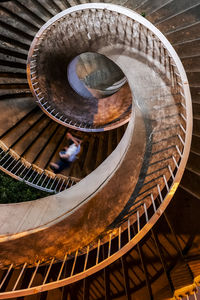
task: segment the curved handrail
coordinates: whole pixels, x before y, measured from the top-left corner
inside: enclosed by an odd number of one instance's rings
[[[124,254],[141,240],[149,230],[156,222],[162,214],[172,198],[177,188],[184,170],[188,156],[191,142],[192,122],[192,116],[191,101],[188,82],[184,69],[175,51],[165,37],[148,21],[136,13],[128,9],[110,4],[86,4],[74,8],[76,10],[83,9],[102,9],[106,11],[113,11],[126,16],[129,18],[133,19],[146,27],[153,35],[151,37],[155,43],[162,43],[161,50],[166,56],[169,61],[170,68],[172,75],[172,85],[177,89],[181,99],[180,102],[184,113],[180,112],[180,116],[182,119],[185,127],[180,123],[180,128],[183,133],[183,138],[179,133],[178,136],[183,147],[182,152],[177,145],[176,149],[179,155],[179,159],[177,160],[173,158],[175,165],[175,169],[169,169],[173,183],[169,187],[169,178],[163,178],[165,183],[164,186],[157,184],[156,189],[160,205],[156,209],[155,198],[151,192],[151,205],[154,210],[153,216],[149,212],[146,203],[142,203],[143,211],[138,210],[136,214],[136,219],[132,220],[137,223],[138,232],[132,239],[127,228],[127,231],[129,239],[127,244],[122,247],[119,247],[119,251],[108,257],[102,262],[98,263],[98,259],[96,265],[88,269],[85,268],[82,272],[73,276],[73,271],[70,277],[40,286],[17,291],[10,292],[2,294],[5,297],[13,297],[17,295],[27,295],[33,293],[39,292],[68,284],[94,273],[114,261],[119,257]],[[140,213],[142,216],[144,212],[145,218],[145,224],[140,224]],[[129,217],[127,223],[127,227],[128,229],[131,223]],[[118,229],[119,236],[121,236],[121,225]],[[113,236],[116,236],[116,228],[113,231]],[[73,8],[69,8],[68,12],[72,12]],[[162,187],[166,189],[166,193],[162,191]],[[74,259],[76,264],[77,253]],[[117,147],[116,152],[121,148]],[[84,258],[87,260],[87,253]],[[126,140],[124,136],[123,142]],[[96,175],[94,171],[92,175]],[[128,73],[126,78],[129,78]]]

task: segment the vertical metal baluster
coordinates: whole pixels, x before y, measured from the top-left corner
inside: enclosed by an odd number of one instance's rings
[[[45,177],[40,186],[42,187],[44,183],[48,176],[46,173]]]
[[[61,267],[59,274],[58,275],[57,280],[58,282],[62,273],[63,268],[67,258],[67,253],[66,253],[62,264]]]
[[[186,133],[186,131],[182,125],[183,124],[179,124],[180,127],[184,133],[185,135]]]
[[[56,181],[57,178],[56,175],[51,185],[50,190],[51,190],[53,186],[55,181]]]
[[[1,289],[9,274],[13,266],[13,264],[11,264],[8,270],[7,271],[7,272],[0,285],[0,289]]]
[[[8,169],[13,162],[17,162],[16,161],[13,157],[12,160],[6,168],[8,171]]]
[[[64,184],[65,180],[64,178],[63,181],[59,189],[59,193],[60,192]]]
[[[5,161],[2,165],[3,168],[5,164],[11,159],[12,159],[11,155],[10,157],[8,157],[6,161]]]
[[[151,198],[154,210],[155,213],[157,209],[156,208],[155,202],[154,199],[153,194],[151,194]]]
[[[197,300],[198,300],[196,291],[194,294],[194,299]]]
[[[111,251],[111,244],[112,238],[111,240],[112,234],[113,233],[110,233],[109,238],[109,244],[108,253],[108,257],[110,257]]]
[[[168,168],[170,172],[172,178],[174,181],[174,177],[175,178],[170,165],[168,165]]]
[[[61,180],[61,179],[60,177],[54,189],[55,192],[58,191],[56,190]]]
[[[165,184],[166,187],[168,192],[169,192],[169,188],[168,183],[166,179],[166,176],[164,174],[163,176]]]
[[[37,184],[39,181],[39,180],[35,183],[34,182],[40,174],[41,173],[37,173],[35,177],[33,178],[32,183],[33,183],[37,185]]]
[[[144,206],[145,217],[146,219],[146,223],[148,223],[149,219],[148,218],[148,214],[146,204],[145,202],[143,206]]]
[[[25,166],[22,164],[21,164],[17,170],[13,173],[14,175],[23,167]],[[20,162],[21,162],[21,161],[20,160]]]
[[[52,258],[51,262],[48,269],[45,277],[43,282],[43,286],[45,284],[48,277],[50,271],[55,258]]]
[[[30,166],[30,170],[32,171],[28,179],[25,180],[31,182],[31,178],[34,173],[36,172],[36,176],[35,176],[33,180],[32,178],[32,183],[34,181],[37,176],[38,172],[37,174],[37,171],[33,170]]]
[[[179,138],[183,146],[185,146],[185,144],[181,136],[178,134],[178,138]]]
[[[23,178],[21,179],[23,179],[27,176],[31,169],[32,171],[32,169],[27,167],[27,166],[24,165],[25,169],[20,173],[20,178],[26,169],[27,171]]]
[[[74,271],[77,258],[78,252],[78,251],[77,249],[75,256],[73,265],[72,270],[70,276],[70,277],[73,276]]]
[[[157,187],[159,194],[161,202],[163,202],[163,198],[161,192],[159,184],[157,184]]]
[[[52,178],[53,177],[49,177],[49,179],[45,187],[46,188],[47,188]]]
[[[100,246],[101,242],[99,238],[98,242],[97,253],[96,259],[96,263],[97,265],[99,260]]]
[[[179,167],[177,162],[176,161],[175,157],[173,155],[172,158],[177,168]]]
[[[70,181],[70,178],[68,178],[65,188],[66,189],[67,189]]]
[[[181,113],[180,114],[181,116],[186,123],[187,121],[187,120],[185,116]]]
[[[20,162],[19,158],[16,162],[16,163],[12,168],[10,171],[11,173],[16,166],[17,168],[17,166]]]
[[[85,260],[84,264],[84,268],[83,271],[85,271],[87,266],[88,257],[89,253],[89,246],[87,246],[87,251]]]
[[[28,288],[30,288],[34,279],[38,269],[40,262],[39,260],[38,262],[35,269],[33,274],[29,283]]]
[[[128,219],[128,239],[130,242],[131,238],[130,225],[130,219]]]
[[[118,248],[120,251],[121,247],[121,225],[119,228],[118,244]]]
[[[140,217],[138,209],[137,211],[137,225],[138,233],[140,230]]]
[[[0,162],[10,153],[8,152],[6,153],[5,154],[0,160]]]
[[[16,288],[22,275],[27,264],[28,263],[24,263],[23,267],[21,271],[15,284],[12,290],[13,291],[15,291]]]
[[[177,152],[179,153],[180,157],[182,157],[182,154],[178,146],[176,145]]]

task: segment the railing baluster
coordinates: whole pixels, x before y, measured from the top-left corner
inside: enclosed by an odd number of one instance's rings
[[[38,262],[35,269],[33,274],[29,283],[28,288],[30,288],[34,279],[38,269],[40,262],[39,260]]]
[[[181,134],[178,134],[178,138],[179,138],[183,146],[185,146],[185,144],[181,136],[179,135]]]
[[[5,161],[2,165],[3,168],[5,164],[11,159],[12,159],[11,155],[10,157],[8,157],[6,161]]]
[[[168,192],[169,192],[169,188],[168,183],[166,179],[166,176],[164,174],[163,176],[165,184],[166,187]]]
[[[174,181],[174,177],[175,178],[170,165],[168,165],[168,168],[170,172],[172,178]]]
[[[75,255],[73,264],[71,272],[70,277],[73,276],[74,271],[77,258],[78,252],[78,250],[77,250]]]
[[[99,261],[99,257],[100,249],[101,241],[99,238],[98,242],[97,253],[96,259],[96,263],[97,265]]]
[[[50,271],[55,258],[52,258],[51,262],[47,271],[46,275],[44,279],[43,284],[43,286],[46,282]]]
[[[0,285],[0,289],[1,289],[9,274],[13,266],[13,264],[11,264],[8,270],[7,271],[7,272]]]
[[[151,194],[151,198],[154,210],[155,213],[157,209],[156,208],[155,202],[154,199],[153,194]]]
[[[108,253],[108,257],[110,257],[111,251],[111,246],[112,238],[111,240],[112,234],[113,233],[110,233],[109,238],[109,242]]]
[[[144,206],[145,217],[146,219],[146,223],[148,223],[149,219],[148,218],[148,214],[146,204],[145,202],[143,206]]]
[[[66,261],[67,257],[67,252],[64,257],[64,259],[59,272],[57,279],[58,282],[60,278],[61,277],[62,271],[64,267],[64,265]]]
[[[163,202],[163,198],[161,192],[159,184],[157,184],[157,188],[159,193],[159,195],[161,202]]]
[[[87,266],[88,257],[89,253],[89,246],[87,246],[87,251],[85,260],[84,265],[83,271],[85,271]]]
[[[9,151],[6,153],[5,154],[0,160],[0,163],[9,153]]]
[[[56,190],[61,180],[61,179],[60,177],[54,189],[54,191],[58,191]]]
[[[179,167],[177,162],[174,156],[172,156],[172,158],[177,168]]]
[[[22,275],[27,264],[28,263],[24,263],[23,267],[20,273],[14,286],[12,290],[13,291],[15,291],[16,288]]]
[[[131,240],[131,236],[130,225],[130,219],[128,219],[128,240],[130,241]]]
[[[63,181],[59,189],[59,193],[60,192],[64,184],[65,180],[64,178]]]
[[[140,219],[139,210],[137,210],[137,227],[138,233],[140,230]]]
[[[121,247],[121,227],[120,225],[119,230],[118,235],[119,233],[118,238],[118,248],[120,251]]]
[[[182,154],[178,146],[176,145],[177,152],[179,153],[180,157],[182,157]]]

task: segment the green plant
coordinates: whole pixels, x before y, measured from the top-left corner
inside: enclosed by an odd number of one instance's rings
[[[33,200],[44,197],[50,195],[50,193],[44,192],[29,186],[23,182],[18,181],[14,179],[0,171],[0,202],[1,204],[10,203],[15,203],[28,201]]]

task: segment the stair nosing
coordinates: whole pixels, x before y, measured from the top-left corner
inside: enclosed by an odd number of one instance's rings
[[[165,19],[162,20],[155,23],[154,24],[156,27],[159,23],[160,24],[173,18],[187,11],[196,7],[197,6],[199,6],[199,3],[196,4],[188,8],[184,9],[180,11],[176,14],[174,14],[170,16]],[[163,6],[161,6],[161,8],[165,6],[166,4]],[[158,11],[160,9],[159,7]]]

